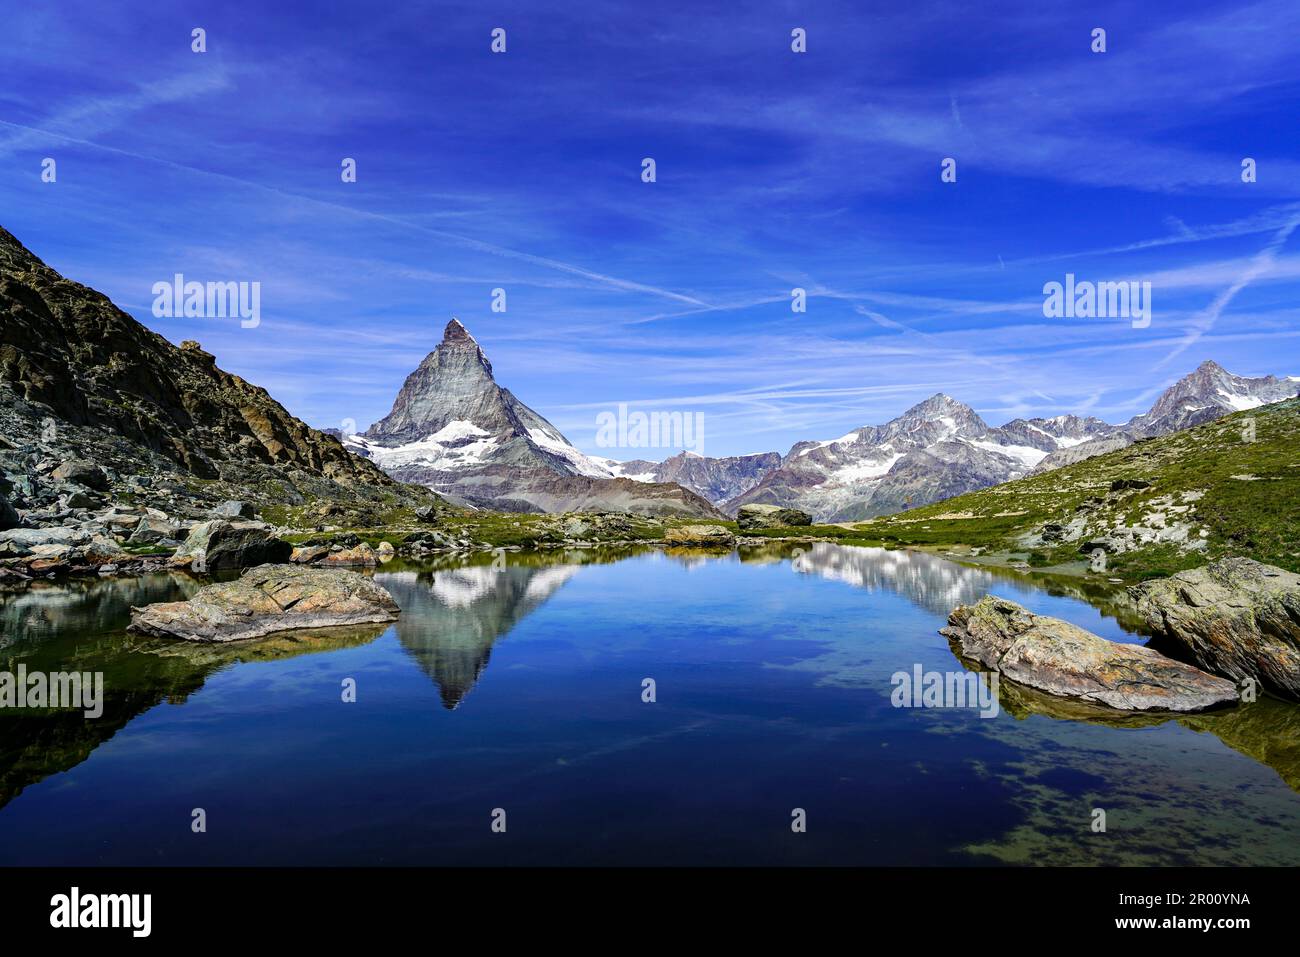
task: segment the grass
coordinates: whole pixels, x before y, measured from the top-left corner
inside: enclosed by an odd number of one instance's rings
[[[1148,542],[1107,558],[1107,575],[1134,580],[1170,574],[1227,555],[1239,555],[1300,572],[1300,399],[1288,401],[1232,415],[1183,432],[1139,442],[1127,448],[1062,468],[857,525],[855,542],[893,546],[961,548],[1018,557],[1033,567],[1065,566],[1085,560],[1079,542],[1042,541],[1044,523],[1068,524],[1082,517],[1088,538],[1108,535],[1118,529],[1157,523],[1156,515],[1163,512],[1169,521],[1189,526],[1192,540],[1203,539],[1205,545],[1192,549],[1168,542]],[[1112,489],[1122,479],[1149,481],[1147,489]],[[1247,441],[1250,422],[1254,423],[1254,441]]]

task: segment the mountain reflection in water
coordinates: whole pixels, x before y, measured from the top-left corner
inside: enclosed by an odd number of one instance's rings
[[[914,768],[972,760],[986,775],[988,822],[1002,820],[1001,789],[1025,791],[1033,824],[1000,842],[983,833],[963,835],[979,852],[1008,862],[1075,853],[1057,842],[1055,810],[1045,823],[1032,817],[1054,799],[1045,768],[1060,767],[1063,781],[1087,781],[1084,769],[1147,789],[1132,799],[1169,812],[1171,800],[1196,811],[1214,777],[1243,755],[1281,776],[1286,800],[1271,792],[1228,816],[1284,822],[1300,789],[1300,707],[1270,698],[1215,714],[1125,716],[999,683],[1002,715],[972,722],[960,714],[905,715],[888,707],[889,673],[917,661],[939,669],[963,667],[936,631],[954,606],[1000,594],[1114,640],[1140,642],[1123,595],[1082,579],[1049,579],[1001,569],[962,566],[935,555],[830,544],[770,542],[732,552],[599,548],[510,553],[504,565],[396,562],[374,572],[403,612],[396,623],[299,632],[229,646],[143,639],[125,632],[131,606],[182,599],[200,584],[185,574],[40,584],[26,591],[0,593],[0,668],[104,673],[103,718],[87,721],[78,710],[0,712],[0,843],[18,805],[51,800],[45,780],[166,743],[153,766],[132,764],[132,775],[164,775],[179,754],[206,747],[230,765],[229,789],[241,796],[248,789],[241,770],[245,748],[267,748],[285,762],[283,787],[351,772],[333,768],[303,737],[317,715],[338,739],[332,745],[371,750],[395,792],[421,785],[405,765],[432,760],[469,789],[480,775],[515,773],[534,782],[539,768],[573,767],[586,760],[587,776],[607,760],[612,782],[637,773],[605,737],[628,721],[655,731],[626,746],[688,753],[696,767],[773,783],[842,756],[875,782],[860,798],[908,814],[907,794],[893,794],[879,775],[911,775]],[[338,702],[339,670],[379,666],[361,678],[365,703],[383,729],[349,722],[343,715],[369,712],[304,711],[284,695],[319,681],[321,702]],[[662,707],[641,711],[636,689],[644,674],[664,674],[676,689]],[[762,742],[803,729],[784,756]],[[1133,771],[1159,762],[1163,800],[1155,785]],[[127,749],[104,747],[118,757],[88,762],[110,740],[128,738]],[[1219,838],[1226,864],[1239,860],[1229,831]],[[608,689],[629,681],[630,713]],[[233,715],[248,715],[255,727],[222,730]],[[123,791],[108,796],[121,805],[144,797]],[[753,737],[733,737],[754,720]]]

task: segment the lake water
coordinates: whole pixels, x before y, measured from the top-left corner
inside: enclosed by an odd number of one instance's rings
[[[0,864],[1296,864],[1300,856],[1300,708],[1271,700],[1204,717],[1109,722],[1003,686],[1002,710],[990,719],[971,708],[897,709],[890,700],[894,672],[961,670],[939,630],[952,606],[993,592],[1113,639],[1135,641],[1101,602],[921,554],[823,544],[797,554],[783,545],[737,554],[588,551],[514,555],[506,568],[395,564],[375,573],[403,609],[395,625],[296,635],[222,647],[145,640],[125,633],[130,606],[182,597],[198,587],[186,575],[66,583],[0,596],[0,669],[103,671],[107,701],[102,718],[88,721],[78,712],[0,710]],[[1106,832],[1093,832],[1094,808],[1105,810]],[[206,833],[191,830],[196,807],[206,814]],[[790,827],[796,807],[806,814],[806,833]],[[345,679],[355,680],[356,702],[342,701]],[[653,678],[657,701],[642,701],[645,678]],[[492,830],[495,810],[504,811],[505,833]]]

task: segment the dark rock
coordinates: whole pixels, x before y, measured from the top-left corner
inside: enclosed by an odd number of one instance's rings
[[[86,509],[94,509],[103,503],[102,498],[82,489],[75,489],[62,498],[63,507],[73,509],[77,508]]]
[[[267,563],[282,563],[290,560],[292,545],[272,536],[268,525],[248,522],[235,523],[222,519],[217,519],[196,525],[172,559],[177,564],[188,563],[194,572],[203,572],[250,567]]]
[[[1146,480],[1129,478],[1131,479],[1117,479],[1112,481],[1110,485],[1110,492],[1116,492],[1130,490],[1143,490],[1151,487],[1152,482]]]
[[[104,492],[108,491],[110,486],[109,480],[103,470],[97,465],[89,461],[78,459],[71,459],[58,466],[52,473],[52,478],[61,482],[74,482],[92,490]]]
[[[21,520],[14,508],[4,496],[0,495],[0,531],[17,528],[21,526]]]

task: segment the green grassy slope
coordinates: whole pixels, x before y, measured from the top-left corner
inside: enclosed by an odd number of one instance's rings
[[[1165,575],[1228,555],[1241,555],[1300,572],[1300,398],[1225,417],[1190,430],[1150,440],[1069,466],[855,526],[861,541],[885,545],[940,546],[1027,561],[1032,567],[1061,566],[1087,560],[1081,546],[1103,537],[1116,545],[1107,556],[1107,573],[1128,579]],[[1044,525],[1057,524],[1044,538]]]

